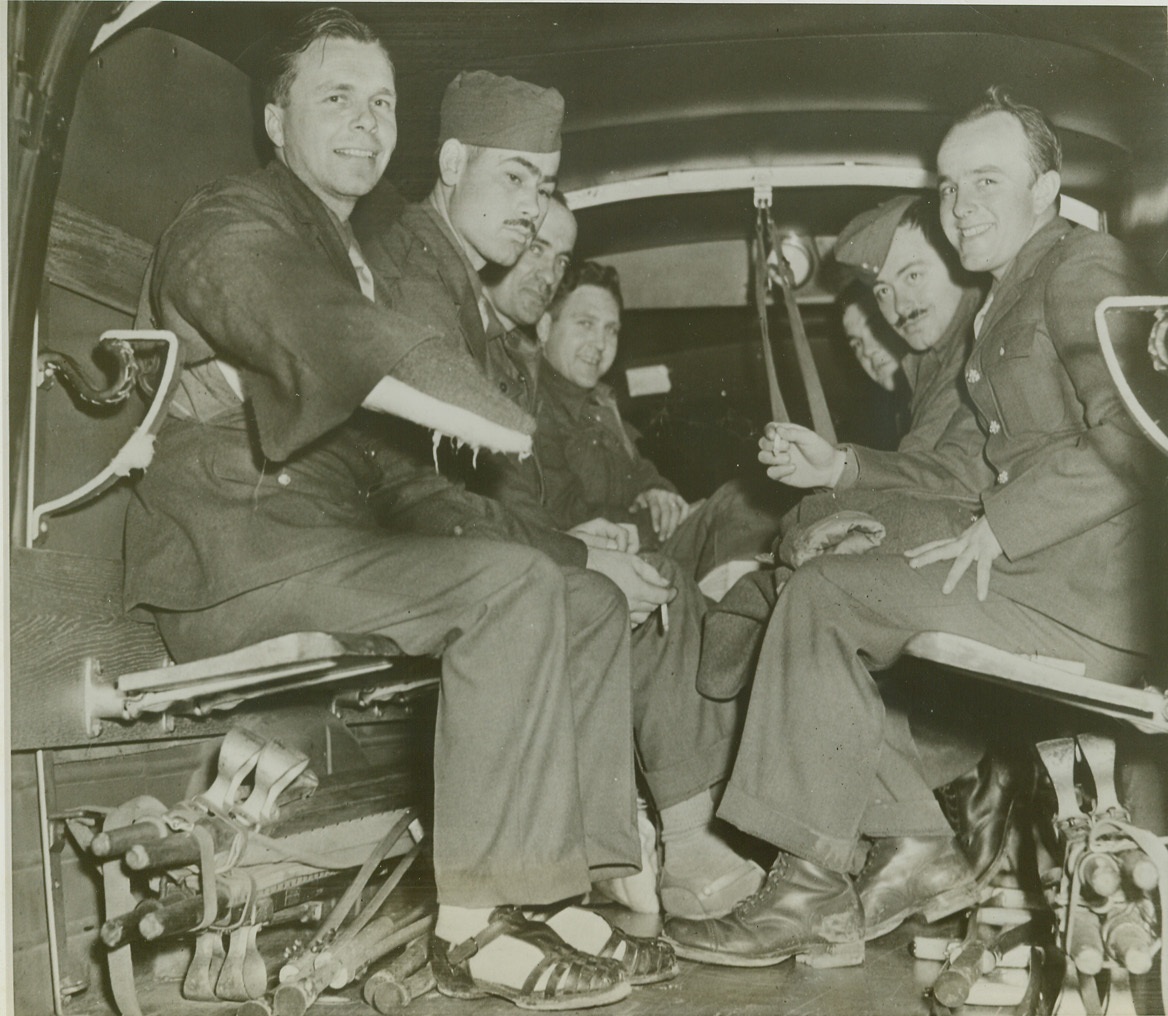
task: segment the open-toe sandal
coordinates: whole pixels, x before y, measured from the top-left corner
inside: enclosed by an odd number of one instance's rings
[[[631,986],[621,963],[611,959],[591,956],[574,949],[543,923],[527,919],[517,908],[501,907],[493,911],[487,927],[475,936],[455,945],[433,935],[430,952],[432,969],[439,992],[455,999],[474,999],[493,996],[505,998],[523,1009],[549,1011],[594,1007],[615,1002],[628,996]],[[505,935],[533,946],[543,954],[520,988],[473,976],[469,967],[469,959],[493,940]]]
[[[665,939],[634,936],[613,925],[611,936],[597,955],[602,958],[614,959],[621,964],[630,983],[635,986],[657,983],[669,980],[677,976],[679,969],[673,948]]]

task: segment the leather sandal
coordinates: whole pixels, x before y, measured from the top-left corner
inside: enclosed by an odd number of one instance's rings
[[[679,969],[673,947],[663,939],[634,936],[627,933],[617,926],[612,926],[612,933],[600,952],[596,954],[599,958],[613,959],[620,963],[631,985],[638,986],[667,981],[677,976]]]
[[[495,908],[486,928],[473,937],[455,945],[435,936],[431,939],[430,960],[438,991],[449,997],[468,1000],[494,996],[504,998],[523,1009],[549,1011],[585,1008],[613,1003],[628,996],[631,986],[621,964],[615,960],[591,956],[573,949],[545,924],[526,918],[516,907]],[[520,988],[475,977],[470,971],[469,960],[486,945],[504,935],[533,946],[543,953]]]

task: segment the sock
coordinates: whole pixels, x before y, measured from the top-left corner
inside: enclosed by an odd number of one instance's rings
[[[607,943],[612,933],[612,928],[604,918],[598,914],[580,907],[571,906],[560,909],[544,922],[555,931],[574,949],[596,956]],[[620,959],[619,949],[615,958]]]
[[[765,875],[758,865],[736,853],[715,830],[715,795],[720,796],[721,783],[686,800],[661,810],[664,857],[661,884],[661,896],[666,912],[680,916],[697,918],[721,916],[729,911],[735,902],[758,889]]]
[[[503,984],[515,988],[521,988],[534,967],[543,957],[542,951],[534,946],[503,934],[486,945],[468,960],[468,966],[474,979]],[[439,904],[434,932],[435,936],[455,946],[481,932],[489,922],[489,917],[494,908],[470,908]],[[542,990],[554,969],[554,964],[535,986],[535,990]]]

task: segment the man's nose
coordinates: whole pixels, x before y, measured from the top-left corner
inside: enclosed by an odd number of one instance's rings
[[[556,276],[556,270],[554,262],[550,260],[545,260],[538,264],[536,271],[537,278],[550,290],[555,287],[558,283]]]
[[[358,106],[356,110],[353,126],[357,129],[375,133],[379,128],[378,120],[370,105]]]
[[[539,193],[537,186],[533,183],[520,189],[518,212],[535,223],[540,217]]]
[[[954,198],[953,213],[956,218],[962,218],[968,214],[972,210],[973,204],[971,197],[971,191],[969,187],[959,186],[955,190]]]

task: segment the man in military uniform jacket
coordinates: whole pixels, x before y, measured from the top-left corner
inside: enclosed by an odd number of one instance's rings
[[[918,909],[936,918],[953,904],[946,878],[924,878],[929,869],[956,874],[945,846],[946,824],[885,836],[868,822],[872,807],[897,802],[925,816],[932,793],[906,726],[891,722],[872,674],[894,663],[914,633],[931,630],[955,633],[1010,651],[1081,661],[1091,679],[1135,683],[1147,666],[1150,538],[1146,509],[1154,477],[1150,447],[1128,418],[1096,344],[1092,314],[1099,299],[1140,290],[1142,278],[1120,242],[1072,225],[1056,216],[1060,154],[1057,138],[1040,113],[993,92],[987,100],[951,128],[938,154],[942,223],[967,270],[991,272],[994,284],[975,324],[975,342],[965,377],[971,400],[933,451],[856,456],[794,426],[775,426],[773,447],[760,456],[772,476],[798,486],[864,486],[973,495],[980,507],[951,529],[921,534],[922,545],[901,554],[817,557],[794,572],[781,593],[763,644],[741,747],[719,814],[780,848],[768,898],[759,908],[704,925],[673,919],[666,927],[682,955],[719,963],[811,952],[830,964],[862,961],[865,917],[859,901],[896,878],[908,897],[897,918]],[[1121,351],[1138,352],[1141,337],[1128,333],[1117,338]]]

